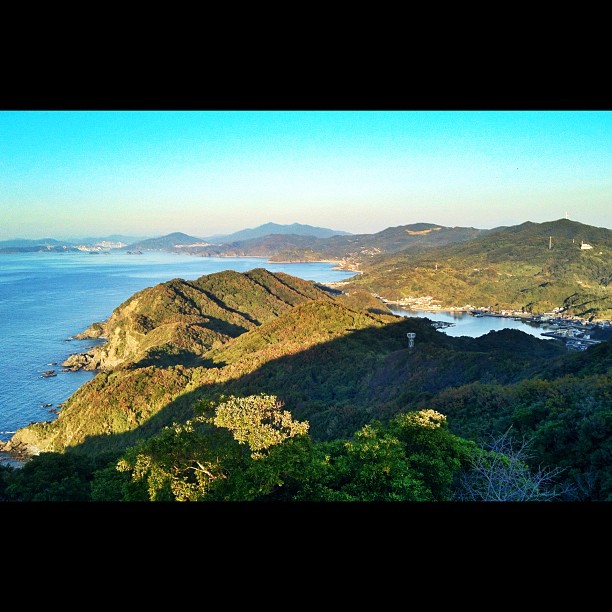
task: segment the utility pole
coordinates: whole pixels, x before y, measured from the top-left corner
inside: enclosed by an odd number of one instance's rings
[[[552,248],[552,236],[550,236],[549,239],[549,250],[553,249]]]

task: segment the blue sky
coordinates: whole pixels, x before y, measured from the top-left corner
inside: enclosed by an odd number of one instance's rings
[[[612,111],[408,111],[0,111],[0,239],[23,238],[99,236],[117,233],[139,236],[156,236],[178,231],[198,236],[227,233],[269,222],[310,224],[357,233],[373,233],[391,226],[422,222],[483,228],[553,220],[565,217],[594,226],[612,228]]]

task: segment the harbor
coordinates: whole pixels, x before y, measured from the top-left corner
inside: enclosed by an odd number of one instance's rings
[[[563,341],[568,349],[581,351],[612,337],[612,321],[605,319],[597,320],[565,315],[559,310],[548,313],[535,314],[518,310],[504,309],[497,311],[487,307],[478,307],[470,306],[442,308],[430,298],[407,298],[397,301],[388,300],[378,297],[384,301],[393,313],[402,316],[418,316],[430,318],[434,327],[454,336],[465,335],[475,337],[485,332],[507,328],[514,328],[544,339],[554,339]],[[494,320],[504,319],[495,325]],[[473,325],[480,320],[480,325]],[[470,324],[470,320],[474,320],[474,324]]]
[[[504,310],[497,312],[486,309],[473,309],[468,313],[473,316],[490,316],[511,318],[515,320],[522,321],[535,325],[545,325],[549,330],[540,332],[541,336],[563,340],[568,348],[578,350],[584,350],[590,346],[598,344],[612,336],[612,321],[607,319],[595,320],[562,314],[560,309],[556,312],[533,315],[522,311]]]

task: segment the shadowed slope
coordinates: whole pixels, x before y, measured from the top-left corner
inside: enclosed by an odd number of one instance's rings
[[[385,418],[405,409],[410,403],[449,387],[483,379],[506,384],[531,375],[544,359],[565,353],[565,348],[557,343],[535,339],[522,333],[491,332],[492,338],[452,338],[434,329],[427,320],[375,314],[351,309],[328,299],[305,303],[205,354],[209,367],[149,367],[100,373],[75,393],[65,404],[56,421],[31,425],[18,431],[10,442],[15,447],[22,443],[34,451],[75,449],[92,454],[124,448],[142,437],[148,437],[173,421],[182,421],[193,416],[193,406],[199,399],[215,399],[222,395],[249,395],[261,392],[278,396],[297,419],[309,419],[313,439],[330,439],[349,435],[373,418]],[[416,332],[417,338],[414,349],[407,349],[406,332]]]

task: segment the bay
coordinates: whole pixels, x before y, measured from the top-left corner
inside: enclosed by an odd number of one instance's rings
[[[491,331],[496,331],[504,329],[515,329],[519,330],[543,340],[551,340],[552,338],[545,336],[541,336],[541,332],[554,330],[557,326],[552,326],[546,323],[533,323],[508,317],[486,315],[480,316],[473,316],[466,312],[456,311],[433,311],[411,310],[388,306],[394,314],[407,317],[425,317],[435,322],[449,323],[453,325],[446,327],[441,327],[440,330],[450,336],[457,337],[462,336],[479,337]]]
[[[93,372],[62,372],[61,363],[71,354],[84,351],[97,342],[90,340],[77,341],[71,338],[94,322],[107,320],[116,307],[140,290],[176,278],[194,280],[203,275],[230,269],[241,273],[261,266],[272,272],[281,271],[305,279],[323,283],[338,282],[354,276],[354,272],[334,270],[332,263],[270,263],[264,258],[212,258],[148,251],[138,255],[116,250],[92,255],[86,252],[0,254],[0,441],[7,441],[17,429],[34,422],[55,420],[58,409],[79,387],[95,376]],[[45,372],[52,371],[54,376],[45,377]]]

